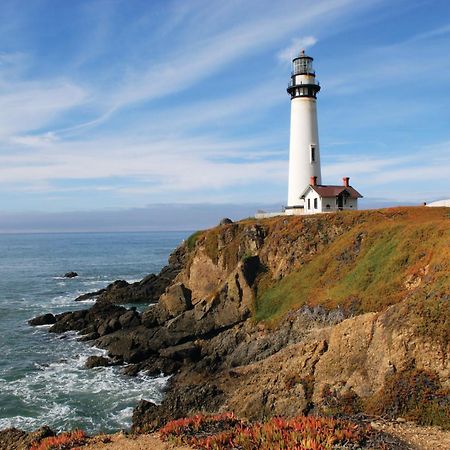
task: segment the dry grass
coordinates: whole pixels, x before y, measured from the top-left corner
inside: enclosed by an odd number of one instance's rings
[[[378,211],[366,211],[352,214],[344,219],[353,223],[343,234],[330,243],[325,243],[322,249],[308,261],[296,268],[278,283],[268,279],[259,287],[256,308],[256,320],[277,321],[288,311],[306,304],[313,305],[321,304],[329,308],[341,307],[350,309],[356,313],[379,311],[406,298],[413,292],[435,289],[444,295],[449,286],[450,236],[449,219],[445,211],[430,211],[430,208],[407,208]],[[323,217],[324,226],[328,226],[329,218]]]

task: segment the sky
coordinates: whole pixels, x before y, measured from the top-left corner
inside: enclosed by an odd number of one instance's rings
[[[284,205],[287,195],[290,99],[286,92],[292,58],[303,48],[314,58],[316,74],[322,88],[317,98],[323,183],[340,184],[343,176],[351,176],[351,184],[364,194],[366,205],[413,204],[450,197],[450,3],[446,0],[220,0],[69,0],[0,0],[0,232],[25,228],[40,220],[39,230],[64,217],[90,217],[95,213],[120,214],[141,210],[152,216],[164,214],[176,224],[188,204],[212,210],[216,216]]]

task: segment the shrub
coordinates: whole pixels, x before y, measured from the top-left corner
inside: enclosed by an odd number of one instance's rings
[[[362,409],[362,404],[360,399],[354,391],[350,389],[343,393],[341,393],[327,385],[323,388],[322,395],[323,399],[320,408],[321,412],[327,415],[334,416],[351,416],[360,413]]]
[[[396,373],[388,378],[383,389],[372,397],[366,404],[366,411],[372,414],[384,415],[390,418],[403,417],[407,419],[416,421],[419,425],[437,425],[441,426],[445,429],[450,429],[450,399],[449,392],[443,389],[436,374],[433,372],[419,369],[410,369]]]
[[[75,431],[65,432],[60,434],[56,436],[48,437],[43,439],[39,442],[32,443],[30,450],[56,450],[69,449],[75,446],[81,445],[86,442],[86,434],[81,430],[73,430]]]
[[[162,438],[166,440],[171,439],[180,444],[187,444],[200,449],[223,450],[227,449],[256,450],[286,449],[297,450],[326,450],[342,446],[350,446],[359,445],[364,441],[369,429],[349,422],[329,418],[309,417],[299,417],[291,419],[274,418],[264,423],[251,424],[238,420],[232,413],[218,416],[201,416],[169,422],[161,431]]]
[[[195,247],[196,243],[202,232],[200,231],[196,231],[187,238],[186,243],[187,248],[189,252],[193,250]]]

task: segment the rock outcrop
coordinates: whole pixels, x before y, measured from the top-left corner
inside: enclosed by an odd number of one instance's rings
[[[38,441],[47,437],[54,436],[57,434],[47,426],[44,426],[32,432],[26,432],[22,430],[14,428],[4,429],[6,430],[0,430],[0,450],[28,450],[31,446],[33,442]]]
[[[314,411],[336,414],[363,411],[367,401],[382,391],[390,377],[413,368],[430,374],[443,391],[449,388],[448,338],[448,261],[449,235],[443,212],[412,208],[307,217],[283,217],[265,220],[227,223],[202,233],[197,233],[172,254],[168,265],[158,276],[158,289],[153,283],[154,275],[133,286],[118,281],[100,294],[96,304],[90,309],[56,315],[50,332],[79,331],[82,337],[105,349],[115,362],[127,361],[126,373],[132,375],[143,370],[150,374],[173,374],[163,405],[141,402],[134,412],[134,430],[149,430],[166,420],[199,411],[233,411],[242,416],[255,419],[273,415],[291,416]],[[125,298],[153,302],[142,314],[115,304],[124,302]],[[421,241],[403,242],[421,235]]]
[[[124,280],[117,280],[106,287],[95,292],[83,294],[76,298],[75,301],[82,301],[94,298],[101,302],[107,302],[115,304],[140,303],[155,303],[170,284],[179,273],[184,266],[187,254],[185,245],[181,245],[170,255],[168,263],[157,275],[151,274],[147,276],[139,282],[129,283]]]

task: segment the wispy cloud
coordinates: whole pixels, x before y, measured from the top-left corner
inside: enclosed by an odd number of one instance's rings
[[[308,49],[314,46],[318,41],[314,36],[307,36],[291,40],[291,44],[287,47],[281,50],[278,54],[278,59],[283,62],[291,62],[294,57],[299,54],[300,51]]]

